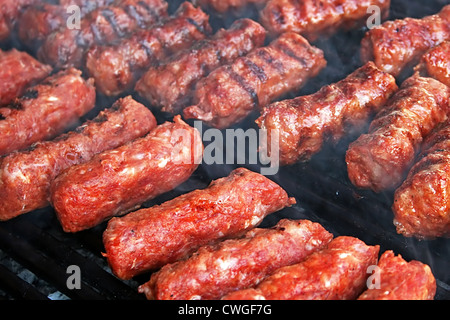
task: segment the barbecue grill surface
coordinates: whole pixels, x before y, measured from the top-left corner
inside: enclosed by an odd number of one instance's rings
[[[149,274],[139,276],[129,281],[122,281],[113,276],[103,255],[102,235],[106,222],[92,229],[73,234],[63,232],[52,209],[47,207],[0,224],[0,299],[62,299],[143,300],[144,296],[137,293],[137,286],[149,280]],[[267,176],[282,186],[289,194],[297,199],[296,205],[268,216],[260,227],[273,226],[280,218],[307,219],[318,222],[335,235],[348,235],[357,237],[371,245],[379,244],[382,252],[389,249],[409,260],[415,259],[429,264],[437,280],[437,300],[450,300],[450,239],[423,241],[398,235],[392,222],[393,216],[391,208],[393,192],[375,193],[356,189],[348,180],[344,156],[348,145],[357,136],[349,136],[334,146],[328,145],[308,162],[281,168],[275,176]],[[294,95],[312,94],[324,85],[340,80],[361,65],[359,58],[359,45],[365,29],[348,32],[341,32],[329,39],[317,41],[313,44],[324,50],[328,65],[317,78],[310,80],[305,87]],[[235,165],[219,164],[207,165],[203,162],[189,180],[174,190],[144,204],[146,207],[160,203],[192,190],[206,187],[210,181],[226,175],[238,166],[243,166],[259,172],[259,165]],[[417,0],[391,0],[390,19],[409,17],[421,17],[438,12],[444,5],[449,4],[448,0],[423,1]],[[70,273],[68,266],[79,266],[81,274],[81,289],[69,289],[67,283]],[[210,21],[215,29],[228,26],[238,17],[236,12],[220,18],[211,13]],[[112,104],[113,99],[99,96],[96,109],[85,117],[90,119],[101,109]],[[257,115],[253,113],[249,118],[234,127],[257,128],[253,121]],[[250,7],[239,13],[239,17],[257,18],[254,9]],[[155,112],[158,121],[171,120],[171,116]],[[172,13],[182,1],[169,1]],[[21,47],[13,40],[1,49],[7,49],[12,46]]]

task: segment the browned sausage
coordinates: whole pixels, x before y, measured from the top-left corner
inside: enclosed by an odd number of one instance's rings
[[[390,0],[333,0],[329,1],[317,0],[269,0],[260,13],[261,21],[265,28],[272,34],[280,34],[284,32],[298,32],[310,41],[315,41],[320,37],[332,35],[341,29],[346,30],[354,29],[363,25],[371,14],[370,7],[377,6],[380,11],[380,19],[387,19],[389,12]]]
[[[10,49],[12,50],[4,51],[0,50],[0,107],[5,106],[24,93],[27,88],[42,80],[50,74],[52,70],[51,67],[40,62],[26,52]]]
[[[36,143],[31,150],[12,153],[2,159],[0,165],[0,220],[7,220],[27,212],[49,205],[48,199],[50,195],[50,184],[60,172],[69,167],[89,160],[96,154],[109,149],[115,148],[129,141],[144,135],[156,126],[156,120],[152,113],[143,105],[135,101],[130,97],[126,97],[114,103],[112,107],[104,110],[95,118],[79,127],[74,131],[62,135],[51,141]]]
[[[198,130],[184,123],[178,115],[173,122],[166,122],[158,126],[147,135],[126,144],[120,147],[97,154],[90,160],[81,164],[70,167],[60,174],[53,182],[51,186],[51,201],[61,225],[66,232],[75,232],[90,228],[113,216],[127,213],[140,207],[144,202],[172,189],[188,179],[198,166],[202,158],[203,145]]]
[[[220,129],[228,127],[243,119],[254,110],[265,106],[283,95],[301,88],[309,78],[316,76],[326,65],[322,50],[310,45],[306,39],[295,33],[286,33],[271,42],[268,46],[255,49],[245,56],[237,59],[232,63],[218,68],[197,83],[192,106],[185,108],[182,114],[187,118],[202,120],[209,125]]]
[[[145,71],[149,67],[153,64],[158,64],[173,53],[189,47],[197,41],[203,39],[210,33],[209,16],[200,9],[196,8],[189,2],[183,2],[174,15],[163,22],[150,28],[137,31],[132,36],[110,46],[94,46],[87,52],[86,61],[86,67],[88,72],[95,80],[99,91],[108,96],[115,96],[129,91],[134,88],[135,83]]]
[[[256,122],[260,128],[267,130],[269,146],[274,130],[279,134],[279,160],[281,165],[289,165],[299,161],[307,161],[322,148],[323,144],[329,140],[336,142],[344,135],[349,132],[360,132],[371,116],[381,109],[387,101],[397,89],[394,77],[378,69],[373,63],[369,62],[356,70],[343,79],[334,84],[328,85],[313,94],[276,102],[264,108]]]
[[[376,116],[370,125],[368,133],[362,135],[355,141],[350,144],[346,154],[346,160],[349,179],[357,187],[370,189],[376,192],[394,189],[403,181],[407,172],[411,167],[425,137],[440,123],[446,120],[450,111],[448,100],[450,93],[450,88],[433,78],[421,77],[416,74],[403,82],[399,90]]]
[[[106,251],[105,255],[114,274],[121,279],[129,279],[141,273],[159,268],[166,264],[188,257],[200,247],[228,238],[240,236],[260,223],[269,214],[295,203],[295,199],[289,198],[286,192],[278,185],[262,175],[243,168],[239,168],[232,171],[229,176],[215,180],[207,188],[193,191],[166,202],[158,206],[139,210],[120,218],[111,219],[103,235],[103,240]]]
[[[339,236],[331,241],[326,248],[311,254],[303,261],[297,264],[280,268],[254,288],[236,291],[225,296],[223,300],[251,300],[255,299],[278,300],[352,300],[357,298],[365,288],[368,267],[377,263],[379,246],[369,246],[359,239],[346,236]]]
[[[5,41],[9,39],[14,29],[22,11],[25,7],[32,4],[37,2],[37,0],[2,0],[0,3],[0,42]]]
[[[72,28],[63,27],[51,33],[46,39],[37,52],[38,58],[56,68],[62,68],[73,67],[82,68],[85,62],[85,55],[87,50],[94,44],[108,44],[113,43],[121,38],[129,36],[135,31],[141,28],[146,28],[160,21],[167,16],[167,10],[168,4],[163,0],[123,0],[116,4],[99,8],[89,13],[80,20],[80,28]]]
[[[417,63],[421,56],[429,49],[447,40],[450,40],[450,5],[446,5],[439,13],[419,19],[411,18],[399,19],[392,21],[387,21],[380,25],[373,28],[368,31],[362,40],[361,45],[361,58],[364,62],[373,60],[380,69],[395,76],[399,75],[410,66]]]
[[[76,0],[62,0],[57,4],[47,3],[39,1],[30,6],[27,6],[20,15],[20,23],[17,24],[17,35],[20,42],[32,51],[36,51],[42,44],[46,38],[48,36],[54,31],[65,26],[68,20],[74,13],[68,10],[70,5],[77,5],[80,10],[80,18],[99,7],[110,5],[115,1],[119,0]]]
[[[27,148],[36,142],[54,138],[76,122],[82,116],[94,107],[96,94],[92,79],[85,80],[81,75],[81,71],[71,68],[57,73],[48,77],[38,84],[31,87],[20,97],[7,106],[0,109],[0,155],[4,155],[13,151]]]
[[[329,243],[334,236],[319,224],[306,220],[292,220],[282,219],[273,228],[265,229],[256,228],[247,232],[243,238],[226,240],[217,244],[202,247],[188,259],[166,265],[156,273],[152,274],[150,281],[139,287],[139,292],[144,293],[148,299],[168,300],[207,299],[219,299],[226,294],[236,290],[252,287],[280,267],[297,263],[301,261],[310,254],[321,249]]]
[[[426,76],[432,77],[449,86],[450,86],[450,41],[446,41],[434,47],[422,56],[421,61],[415,68],[415,71],[419,72],[421,75]]]
[[[429,266],[419,261],[414,260],[407,263],[400,255],[396,256],[393,251],[389,250],[382,254],[378,263],[379,270],[374,271],[379,273],[379,283],[374,283],[375,287],[367,289],[358,298],[358,300],[433,300],[436,292],[436,281]]]
[[[246,54],[255,48],[264,44],[266,31],[260,24],[250,19],[238,19],[227,29],[219,29],[213,36],[198,42],[191,47],[176,54],[160,65],[150,67],[136,84],[136,91],[153,105],[167,112],[175,114],[181,112],[183,108],[189,105],[195,86],[199,80],[221,65],[230,63],[238,57]]]
[[[395,191],[393,207],[394,217],[394,223],[397,229],[397,232],[406,236],[413,236],[417,238],[433,239],[439,237],[450,237],[450,126],[450,122],[447,121],[439,126],[425,141],[419,159],[410,170],[406,179],[399,188]]]

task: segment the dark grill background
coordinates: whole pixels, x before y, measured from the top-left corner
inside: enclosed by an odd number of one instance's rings
[[[149,274],[139,276],[130,281],[121,281],[114,277],[101,253],[103,249],[102,236],[106,223],[76,234],[67,234],[63,232],[51,208],[45,208],[0,224],[0,299],[144,299],[143,295],[137,294],[137,286],[149,280]],[[416,259],[430,265],[437,280],[438,288],[436,299],[450,300],[450,239],[439,239],[431,241],[422,241],[398,235],[392,223],[391,203],[393,194],[389,192],[379,194],[355,189],[348,181],[344,159],[346,147],[357,136],[349,136],[335,146],[327,146],[309,162],[281,168],[277,175],[268,177],[277,182],[297,199],[297,205],[268,216],[260,227],[272,226],[281,218],[308,219],[319,222],[335,235],[349,235],[357,237],[369,244],[379,244],[382,252],[389,249],[409,260]],[[325,70],[316,78],[309,81],[306,87],[294,95],[308,94],[317,91],[321,86],[340,80],[359,66],[359,44],[365,29],[345,33],[342,32],[329,39],[314,43],[324,50],[328,64]],[[188,181],[174,190],[146,203],[145,207],[157,204],[194,189],[206,187],[211,180],[224,176],[239,165],[208,165],[202,164]],[[420,17],[438,12],[446,4],[450,4],[448,0],[423,1],[402,0],[392,0],[390,18]],[[238,15],[256,18],[254,8],[250,7],[242,12],[219,17],[211,13],[211,23],[215,29],[228,26]],[[81,289],[68,289],[66,282],[69,276],[67,269],[72,264],[81,268]],[[86,117],[91,117],[101,109],[111,104],[114,99],[99,97],[96,110]],[[254,114],[236,127],[257,128],[252,120],[258,115]],[[172,117],[155,112],[160,123]],[[182,2],[168,0],[172,12]],[[259,165],[242,165],[258,172]],[[13,41],[2,48],[19,45]]]

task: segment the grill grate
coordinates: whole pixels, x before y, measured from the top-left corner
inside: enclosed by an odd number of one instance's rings
[[[107,223],[72,235],[63,232],[52,209],[46,208],[16,218],[10,221],[0,223],[0,299],[29,299],[34,300],[51,299],[92,300],[143,300],[144,296],[137,293],[137,286],[147,281],[150,275],[143,275],[129,281],[122,281],[113,276],[103,255],[102,233]],[[268,216],[260,227],[273,226],[280,218],[307,219],[319,222],[333,234],[355,236],[369,244],[379,244],[382,251],[391,249],[408,260],[417,259],[430,265],[437,280],[438,288],[436,299],[450,300],[450,239],[439,239],[431,241],[420,241],[398,235],[392,223],[392,193],[375,194],[355,189],[348,180],[343,156],[349,142],[355,137],[349,137],[335,146],[327,146],[308,163],[281,168],[278,174],[270,177],[297,199],[297,205]],[[315,44],[324,50],[328,64],[320,76],[312,80],[297,95],[315,92],[323,85],[339,80],[359,66],[358,47],[364,30],[358,30],[346,33],[341,33],[327,40],[320,41]],[[144,205],[151,206],[198,188],[203,188],[212,180],[226,175],[238,165],[210,165],[202,164],[187,182],[175,189]],[[448,0],[422,1],[392,0],[390,20],[407,16],[419,17],[437,12]],[[73,265],[80,267],[81,283],[80,289],[70,289],[67,282],[71,274],[67,269]],[[230,17],[219,18],[212,15],[211,21],[215,28],[228,25],[235,19]],[[256,115],[252,115],[246,122],[238,125],[247,128],[257,128],[252,121]],[[110,105],[112,100],[100,97],[98,106]],[[169,1],[172,12],[181,1]],[[163,114],[155,113],[160,122],[169,118]],[[254,13],[249,9],[244,16],[255,17]],[[242,165],[259,172],[258,166]]]

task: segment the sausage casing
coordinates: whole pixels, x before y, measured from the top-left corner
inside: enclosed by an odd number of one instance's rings
[[[70,167],[60,174],[53,182],[51,186],[51,201],[61,225],[66,232],[74,232],[93,227],[113,216],[125,214],[141,206],[144,202],[172,189],[188,179],[198,166],[201,160],[203,149],[203,145],[198,130],[184,123],[178,115],[173,122],[166,122],[156,127],[145,136],[114,149],[108,150],[96,155],[90,160],[81,164]]]
[[[306,39],[295,33],[285,33],[273,41],[267,46],[255,49],[244,57],[240,57],[230,64],[217,68],[206,77],[198,82],[194,95],[193,105],[184,109],[183,114],[186,118],[201,119],[209,125],[220,129],[228,127],[243,119],[255,109],[264,107],[278,97],[301,88],[309,78],[316,76],[326,65],[322,50],[310,45]]]
[[[292,220],[282,219],[273,228],[265,229],[256,228],[247,232],[243,238],[225,240],[214,245],[202,247],[188,259],[163,266],[158,272],[152,274],[150,281],[140,286],[139,291],[146,294],[147,299],[167,300],[172,299],[219,299],[226,294],[233,291],[254,286],[277,269],[284,266],[298,263],[310,254],[321,249],[329,243],[334,236],[319,224],[306,220]]]
[[[275,102],[264,108],[256,122],[261,128],[267,130],[269,143],[272,137],[272,130],[276,130],[279,137],[279,160],[281,165],[289,165],[299,161],[307,161],[321,149],[326,140],[338,141],[342,136],[350,131],[360,131],[362,126],[368,122],[370,117],[379,110],[392,95],[398,89],[393,76],[378,69],[372,62],[368,62],[337,83],[326,86],[313,94]]]
[[[144,135],[156,126],[156,120],[152,113],[143,105],[135,101],[130,97],[125,97],[114,103],[112,107],[100,112],[98,116],[82,125],[74,131],[62,135],[53,140],[36,143],[31,150],[12,153],[3,158],[0,164],[0,206],[0,220],[7,220],[27,212],[49,205],[48,199],[50,195],[50,184],[62,171],[69,167],[89,160],[96,154],[109,149],[115,148],[129,141]]]
[[[7,106],[0,109],[0,155],[4,155],[13,151],[26,149],[36,142],[54,138],[76,122],[82,116],[92,109],[95,104],[96,94],[92,79],[85,80],[81,75],[81,71],[71,68],[59,72],[48,77],[38,84],[29,88],[21,97],[15,100]]]
[[[303,261],[297,264],[280,268],[254,288],[236,291],[225,296],[223,300],[290,300],[294,299],[301,300],[352,300],[357,298],[365,288],[368,267],[377,263],[379,246],[369,246],[357,238],[345,236],[340,236],[333,239],[326,248],[313,253]]]
[[[310,41],[315,41],[321,36],[329,36],[335,33],[340,29],[347,30],[354,29],[363,25],[367,19],[373,12],[369,10],[371,6],[375,6],[379,9],[380,19],[386,19],[389,13],[390,0],[333,0],[329,1],[313,0],[269,0],[260,13],[260,19],[265,28],[272,34],[280,34],[284,32],[296,32],[302,35]]]
[[[411,18],[399,19],[392,21],[387,21],[382,24],[371,29],[367,32],[361,42],[361,59],[364,62],[373,60],[380,69],[393,75],[398,76],[412,64],[416,64],[422,55],[429,49],[447,40],[450,40],[450,5],[446,5],[439,13],[419,19]]]
[[[286,192],[278,185],[262,175],[243,168],[239,168],[232,171],[229,176],[215,180],[206,188],[193,191],[168,201],[160,205],[130,213],[123,217],[111,219],[103,235],[103,241],[106,251],[105,255],[114,274],[121,279],[129,279],[141,273],[159,268],[166,264],[188,257],[200,247],[227,238],[237,237],[256,226],[269,214],[295,203],[295,199],[289,198]]]
[[[177,114],[190,103],[195,86],[199,80],[221,65],[229,63],[238,57],[246,54],[255,48],[263,45],[266,33],[265,29],[258,23],[250,19],[238,19],[227,29],[220,29],[213,36],[198,42],[191,47],[174,55],[160,65],[150,67],[137,83],[135,88],[138,93],[153,105],[160,108],[165,112]]]
[[[168,4],[163,0],[125,0],[113,5],[99,8],[87,14],[81,19],[79,28],[71,28],[63,27],[52,32],[45,40],[37,52],[38,59],[49,64],[58,69],[62,68],[73,67],[82,68],[85,62],[85,56],[87,51],[92,45],[97,44],[105,45],[113,43],[124,37],[130,36],[132,32],[142,28],[146,28],[158,22],[163,18],[167,16],[167,10]]]
[[[9,39],[14,29],[22,11],[25,7],[34,3],[38,0],[2,0],[0,3],[0,42],[5,41]]]
[[[158,64],[164,59],[177,51],[187,48],[195,42],[204,38],[210,33],[209,16],[200,9],[196,8],[189,2],[183,2],[173,16],[153,27],[135,32],[132,36],[110,46],[93,46],[86,54],[86,67],[89,75],[95,79],[98,90],[107,96],[115,96],[131,90],[144,71],[153,64]]]
[[[358,298],[358,300],[433,300],[436,292],[436,281],[429,266],[419,261],[414,260],[407,263],[400,255],[396,256],[393,251],[387,250],[381,256],[378,263],[379,270],[378,270],[380,278],[379,287],[370,288],[363,292]]]
[[[450,41],[445,41],[429,50],[422,56],[421,61],[415,68],[414,70],[418,72],[422,75],[431,77],[436,79],[450,87]]]
[[[387,104],[375,117],[370,125],[368,133],[363,134],[355,141],[350,144],[346,154],[346,160],[349,179],[356,186],[360,188],[367,188],[377,192],[396,188],[400,184],[411,167],[425,137],[440,123],[446,120],[450,109],[448,101],[450,88],[433,78],[421,77],[416,74],[403,82],[400,88]]]
[[[63,0],[56,4],[42,2],[38,2],[26,7],[20,15],[20,23],[17,24],[17,35],[20,42],[25,46],[32,51],[36,51],[50,34],[54,31],[64,26],[75,13],[76,12],[70,10],[70,6],[77,5],[80,11],[81,18],[88,13],[100,7],[109,5],[118,0],[98,0],[94,1],[90,0],[79,0],[75,1],[71,0]]]
[[[35,84],[51,74],[52,69],[51,67],[40,62],[24,51],[19,51],[15,49],[10,49],[12,50],[4,51],[0,50],[0,63],[1,67],[0,72],[0,107],[5,106],[24,93],[27,88]]]
[[[405,236],[412,236],[422,239],[433,239],[439,237],[450,237],[450,141],[450,123],[447,121],[439,126],[425,141],[419,159],[410,170],[405,180],[399,188],[395,191],[393,207],[394,217],[394,223],[397,229],[397,232]]]

